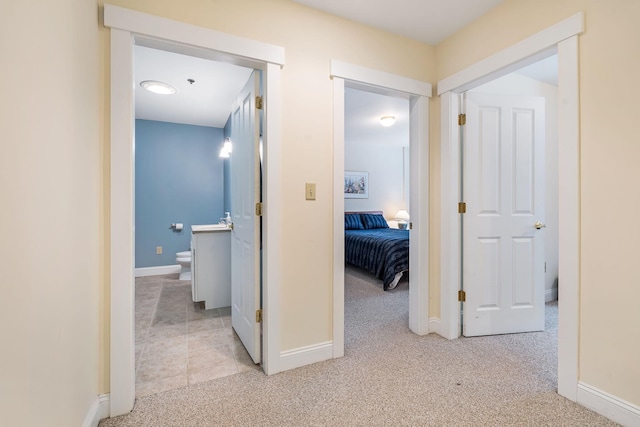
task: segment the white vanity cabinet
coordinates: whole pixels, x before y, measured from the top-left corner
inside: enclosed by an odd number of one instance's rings
[[[230,251],[231,247],[230,234],[230,229],[224,225],[215,224],[215,225],[192,225],[192,264],[191,268],[192,274],[192,298],[194,302],[204,301],[205,309],[231,306],[231,260]]]

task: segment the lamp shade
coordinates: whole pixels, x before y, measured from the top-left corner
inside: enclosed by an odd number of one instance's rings
[[[402,209],[400,210],[399,210],[395,216],[395,219],[400,220],[406,220],[410,219],[409,213],[406,210]]]

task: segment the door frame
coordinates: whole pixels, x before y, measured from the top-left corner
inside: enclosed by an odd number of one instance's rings
[[[457,298],[461,274],[460,251],[460,216],[457,211],[460,170],[459,134],[456,118],[461,109],[458,94],[512,72],[524,66],[557,53],[559,66],[558,79],[559,193],[563,195],[559,200],[559,275],[561,282],[559,289],[558,372],[558,394],[577,402],[578,380],[579,296],[580,264],[580,191],[579,125],[578,35],[584,33],[584,14],[579,12],[438,82],[438,93],[441,98],[441,168],[442,172],[441,189],[442,193],[441,218],[441,316],[443,336],[450,339],[458,338],[460,334],[460,307]]]
[[[269,375],[280,372],[280,329],[281,235],[277,220],[281,215],[281,121],[282,111],[281,88],[281,68],[284,64],[284,48],[111,5],[104,4],[104,26],[110,29],[110,73],[110,173],[109,260],[110,310],[108,323],[110,338],[109,372],[110,378],[110,417],[131,412],[135,398],[134,295],[134,114],[133,48],[138,45],[239,65],[263,71],[264,109],[263,210],[263,370]]]
[[[333,263],[333,358],[344,356],[344,179],[344,90],[345,86],[375,93],[405,98],[410,101],[410,209],[412,228],[410,242],[409,312],[409,327],[415,333],[420,335],[429,334],[429,295],[428,266],[418,260],[429,260],[429,99],[432,93],[432,87],[429,83],[351,64],[336,60],[331,60],[330,75],[333,81]]]

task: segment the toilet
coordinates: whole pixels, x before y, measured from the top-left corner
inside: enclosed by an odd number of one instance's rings
[[[176,252],[176,262],[180,265],[181,269],[179,277],[179,280],[191,280],[191,261],[192,257],[191,255],[191,251]]]

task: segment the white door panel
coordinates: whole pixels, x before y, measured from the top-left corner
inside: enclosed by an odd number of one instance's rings
[[[463,284],[466,293],[463,335],[470,336],[535,331],[544,329],[544,230],[534,228],[536,221],[544,222],[544,98],[505,96],[469,93],[466,96],[466,121],[464,139],[464,197],[466,212],[463,216]]]
[[[231,212],[233,227],[231,238],[232,272],[232,326],[255,363],[260,363],[261,357],[260,323],[256,323],[256,312],[260,307],[260,235],[259,218],[255,212],[255,205],[259,200],[259,161],[258,157],[259,131],[255,104],[256,96],[259,92],[259,79],[256,71],[254,72],[241,92],[232,110],[231,135],[233,150],[230,156],[231,200]]]

